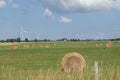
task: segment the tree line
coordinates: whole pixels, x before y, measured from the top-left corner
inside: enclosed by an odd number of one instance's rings
[[[23,41],[20,37],[16,38],[9,38],[5,40],[0,40],[0,42],[35,42],[48,41],[52,41],[47,39],[40,40],[36,39],[32,40],[30,40],[27,38],[26,37]]]
[[[113,41],[120,41],[120,38],[110,39],[97,40],[89,39],[82,40],[78,39],[71,39],[63,38],[56,40],[45,39],[41,40],[36,39],[32,40],[30,40],[27,38],[26,38],[23,40],[22,41],[20,37],[17,38],[9,38],[5,40],[0,40],[0,42],[43,42],[56,41],[108,41],[106,40]]]

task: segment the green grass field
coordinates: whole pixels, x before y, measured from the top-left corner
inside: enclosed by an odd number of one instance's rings
[[[99,65],[99,80],[120,80],[120,41],[112,42],[112,46],[111,48],[107,48],[106,45],[107,41],[88,41],[90,42],[84,41],[80,41],[82,42],[46,42],[28,43],[21,43],[18,45],[19,47],[18,49],[12,50],[11,51],[11,46],[6,45],[0,46],[0,80],[95,80],[94,77],[94,61],[98,61]],[[87,64],[86,70],[81,74],[82,73],[67,73],[60,71],[60,64],[62,57],[66,54],[71,52],[77,52],[81,54],[85,57]]]

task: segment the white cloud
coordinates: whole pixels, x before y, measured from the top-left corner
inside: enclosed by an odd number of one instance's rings
[[[63,16],[62,15],[59,21],[62,23],[70,23],[71,21],[71,19]]]
[[[88,12],[94,11],[105,10],[118,9],[119,8],[120,10],[120,0],[39,0],[44,7],[47,7],[51,10],[57,12],[65,13],[68,12],[66,13],[72,12],[70,13],[75,12],[81,12],[79,13]]]
[[[120,11],[120,0],[117,0],[115,3],[115,8],[119,9]]]
[[[8,0],[8,4],[13,8],[19,8],[19,5],[18,4],[13,2],[13,0]]]
[[[44,14],[44,16],[49,17],[53,19],[54,17],[51,11],[47,8],[46,7]]]
[[[5,0],[0,0],[0,8],[4,7],[6,4]]]

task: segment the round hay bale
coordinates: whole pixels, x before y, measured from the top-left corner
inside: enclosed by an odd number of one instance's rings
[[[107,42],[106,46],[107,48],[111,48],[112,46],[112,42]]]
[[[45,45],[45,48],[50,48],[50,46],[49,45]]]
[[[25,47],[23,48],[29,48],[29,45],[27,44],[22,45]]]
[[[32,44],[32,48],[35,48],[35,44]]]
[[[41,48],[44,46],[40,45],[38,46]]]
[[[84,70],[86,65],[86,62],[84,57],[78,53],[74,52],[70,53],[69,53],[65,55],[62,59],[61,64],[61,70],[67,72],[80,72]]]
[[[20,47],[16,44],[12,44],[14,45],[11,45],[11,50],[15,50],[19,48]]]

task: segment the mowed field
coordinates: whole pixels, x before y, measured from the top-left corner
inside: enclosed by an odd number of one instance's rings
[[[34,43],[30,42],[26,43],[0,43],[0,80],[95,80],[95,76],[94,63],[96,61],[98,61],[99,69],[99,80],[120,80],[120,41],[112,41],[112,47],[106,47],[106,44],[110,41],[89,41],[71,42],[67,41],[65,42],[38,42]],[[60,64],[62,57],[66,54],[71,52],[77,52],[81,54],[85,58],[86,62],[86,68],[83,73],[73,72],[75,73],[70,73],[62,72],[60,69]]]

